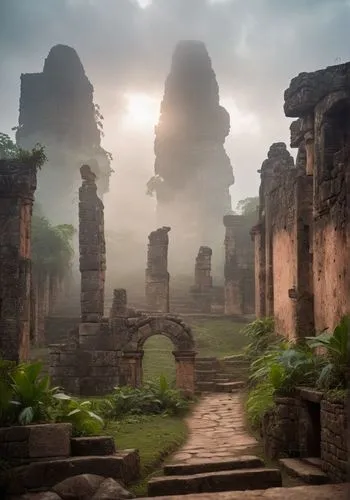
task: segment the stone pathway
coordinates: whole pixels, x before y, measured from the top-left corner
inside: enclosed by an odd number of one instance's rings
[[[193,414],[188,418],[187,422],[190,433],[188,440],[181,450],[172,457],[171,462],[191,463],[194,464],[204,460],[213,459],[221,459],[228,458],[249,453],[249,449],[257,444],[256,439],[250,436],[245,429],[244,412],[242,401],[242,396],[238,393],[233,394],[227,393],[221,394],[211,394],[204,396],[196,407]]]

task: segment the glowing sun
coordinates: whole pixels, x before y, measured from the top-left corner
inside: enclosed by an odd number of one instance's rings
[[[134,128],[147,128],[152,127],[158,122],[160,101],[146,94],[138,93],[133,93],[131,94],[126,94],[125,96],[127,104],[126,107],[126,112],[124,122],[127,127]]]

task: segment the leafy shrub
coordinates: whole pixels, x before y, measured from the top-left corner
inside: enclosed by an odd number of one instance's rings
[[[80,402],[61,392],[58,387],[51,387],[50,377],[42,373],[42,363],[38,362],[17,365],[9,361],[0,360],[0,425],[25,425],[42,422],[68,422],[72,423],[74,435],[85,435],[98,434],[103,424],[101,417],[91,411],[92,403],[88,401]]]
[[[350,323],[350,316],[344,316],[332,333],[324,332],[315,337],[309,337],[306,339],[310,348],[314,350],[321,349],[323,352],[324,363],[317,379],[316,386],[321,389],[346,388],[346,373],[348,368],[349,358],[348,347]]]
[[[56,397],[60,403],[55,413],[55,422],[64,422],[72,424],[73,432],[73,436],[81,436],[98,435],[101,431],[104,423],[102,418],[92,410],[93,403],[90,401],[78,401],[65,394],[61,393],[56,395]]]
[[[263,418],[267,411],[268,411],[274,407],[274,402],[273,398],[274,394],[274,390],[273,385],[269,382],[262,382],[255,387],[250,390],[248,399],[246,403],[246,409],[248,421],[252,428],[257,429],[262,421]]]
[[[276,337],[274,333],[274,319],[270,317],[258,319],[243,328],[242,333],[248,338],[250,343],[246,348],[245,353],[250,359],[254,359],[259,356],[273,344],[276,342]]]
[[[105,417],[109,419],[119,419],[127,415],[165,414],[172,415],[178,415],[189,409],[189,401],[182,396],[180,391],[171,388],[168,383],[165,377],[161,376],[158,383],[150,382],[140,388],[124,387],[118,387],[108,399],[101,402],[100,410]]]

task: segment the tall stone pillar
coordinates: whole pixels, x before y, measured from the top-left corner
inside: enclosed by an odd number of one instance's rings
[[[243,314],[243,302],[240,271],[237,252],[235,236],[235,230],[240,224],[240,215],[226,215],[223,220],[226,231],[224,244],[225,246],[225,266],[224,271],[225,283],[224,287],[225,295],[225,315],[239,315]]]
[[[195,303],[196,309],[198,309],[202,312],[209,313],[211,312],[212,298],[212,293],[213,289],[211,271],[211,265],[212,249],[205,246],[201,246],[196,258],[195,269],[195,285],[190,289]]]
[[[81,318],[82,322],[98,323],[102,319],[104,312],[104,288],[106,263],[104,229],[104,209],[103,204],[97,195],[96,177],[88,165],[83,165],[80,170],[82,179],[82,185],[79,190],[79,239],[80,261],[81,283]]]
[[[0,160],[0,355],[5,359],[18,362],[27,360],[29,353],[30,331],[31,247],[31,224],[32,208],[36,186],[36,167],[5,160]]]
[[[176,366],[176,388],[182,391],[185,396],[192,396],[195,391],[195,363],[196,351],[175,351],[173,353],[175,358]]]
[[[168,227],[162,227],[150,233],[149,238],[146,275],[146,287],[145,291],[146,295],[146,300],[148,308],[154,311],[163,312],[169,312],[169,284],[170,276],[168,272],[168,246],[169,242],[168,233],[171,229]]]

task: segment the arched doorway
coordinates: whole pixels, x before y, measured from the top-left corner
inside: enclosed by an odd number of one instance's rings
[[[128,341],[122,350],[121,371],[124,382],[128,385],[135,387],[141,386],[143,377],[142,369],[143,345],[148,338],[155,335],[164,335],[170,339],[174,347],[173,355],[175,359],[176,373],[176,387],[189,395],[193,394],[195,389],[195,346],[191,328],[187,325],[179,318],[169,315],[149,315],[151,316],[141,317],[128,329]]]

